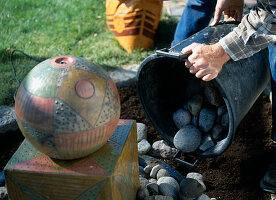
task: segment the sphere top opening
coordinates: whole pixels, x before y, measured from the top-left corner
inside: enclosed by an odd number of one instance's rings
[[[56,67],[57,68],[66,68],[71,66],[75,64],[76,62],[76,58],[69,56],[61,56],[59,57],[53,58],[52,63],[51,61],[52,66]]]

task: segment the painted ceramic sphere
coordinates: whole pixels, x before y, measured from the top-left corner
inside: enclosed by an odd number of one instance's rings
[[[117,89],[113,81],[103,69],[94,63],[78,57],[70,56],[62,56],[45,60],[33,68],[25,78],[17,91],[15,105],[15,111],[19,127],[26,139],[40,151],[45,154],[53,158],[62,159],[74,159],[83,157],[97,150],[105,144],[116,128],[120,114],[120,101]]]

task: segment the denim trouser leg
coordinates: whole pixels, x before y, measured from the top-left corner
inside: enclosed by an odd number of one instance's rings
[[[271,76],[271,80],[272,98],[272,118],[273,122],[272,127],[272,138],[275,142],[276,140],[276,44],[274,44],[269,46],[269,60],[271,72],[272,78]]]
[[[195,33],[206,27],[209,23],[214,13],[215,8],[216,4],[216,0],[188,0],[188,1],[185,7],[180,20],[177,25],[174,37],[174,40],[171,45],[173,46],[177,44],[190,36]]]

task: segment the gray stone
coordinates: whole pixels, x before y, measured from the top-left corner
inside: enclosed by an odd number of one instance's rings
[[[8,195],[6,187],[0,187],[0,199],[3,200],[8,200]]]
[[[192,152],[196,150],[199,146],[201,141],[201,133],[195,126],[191,125],[187,125],[179,130],[176,134],[173,141],[176,148],[184,152]]]
[[[199,113],[201,109],[203,101],[203,99],[202,95],[199,94],[194,96],[188,100],[188,108],[191,114],[197,116]]]
[[[183,200],[189,198],[193,198],[195,199],[199,197],[203,194],[204,190],[203,186],[196,180],[192,178],[186,178],[181,181],[180,186],[179,196],[181,200]]]
[[[220,125],[216,124],[211,130],[211,135],[214,140],[218,140],[218,139],[222,138],[225,132],[223,127]]]
[[[170,176],[169,172],[165,169],[160,169],[157,173],[157,180],[162,177],[169,176]]]
[[[144,172],[147,174],[150,174],[151,171],[153,167],[154,166],[148,165],[144,168]]]
[[[175,124],[178,129],[182,128],[182,127],[191,123],[191,114],[187,111],[183,109],[179,109],[173,113],[173,120]]]
[[[150,184],[146,184],[148,185],[146,186],[149,192],[149,195],[155,195],[159,194],[159,188],[157,184],[158,183],[148,183]]]
[[[204,108],[202,109],[201,110],[199,116],[199,129],[204,132],[208,132],[213,127],[215,120],[216,116],[216,112],[213,110],[208,109]]]
[[[3,133],[5,133],[9,131],[14,131],[18,129],[18,125],[17,125],[15,112],[14,107],[6,106],[0,106],[0,134]]]
[[[143,123],[137,123],[137,142],[139,142],[143,140],[143,139],[147,139],[147,126]]]
[[[138,143],[138,153],[142,155],[143,155],[149,152],[151,148],[151,146],[149,142],[145,139],[144,139]]]
[[[126,69],[118,68],[115,70],[107,72],[112,79],[118,88],[119,87],[125,87],[130,85],[134,85],[135,84],[137,71]]]
[[[174,200],[173,197],[160,195],[151,195],[153,196],[146,197],[145,200]]]
[[[192,119],[192,125],[195,125],[193,126],[198,127],[198,118],[200,117],[196,116],[193,116]]]
[[[148,153],[152,156],[157,157],[167,158],[171,158],[176,154],[177,150],[178,149],[173,148],[168,145],[168,143],[163,140],[158,140],[160,141],[157,141],[152,144],[152,148],[150,152]]]
[[[148,178],[149,176],[149,174],[147,174],[144,172],[144,168],[141,166],[139,166],[139,174],[141,177]]]
[[[159,190],[162,195],[172,196],[175,199],[177,199],[179,191],[179,185],[177,181],[174,178],[170,177],[162,177],[157,181],[158,187],[159,185]]]
[[[139,176],[140,186],[142,187],[146,187],[146,186],[149,182],[146,178]]]
[[[221,125],[225,127],[228,127],[229,123],[229,117],[228,112],[227,112],[223,114],[222,117],[221,121]]]
[[[151,171],[150,173],[150,177],[155,178],[156,178],[158,172],[162,167],[162,166],[158,164],[159,165],[154,166]]]
[[[199,198],[195,199],[198,200],[211,200],[206,194],[202,194]]]
[[[200,150],[205,151],[210,148],[214,146],[215,146],[215,144],[211,137],[211,135],[207,134],[209,135],[206,135],[202,138],[201,143],[201,145],[199,147]]]
[[[148,183],[157,183],[157,179],[151,178],[147,180],[150,182]]]
[[[143,200],[149,196],[149,192],[146,187],[140,187],[136,195],[136,199],[139,200]]]
[[[204,180],[203,175],[202,175],[199,173],[193,172],[191,172],[187,174],[186,177],[187,178],[191,178],[197,180],[202,186],[205,192],[206,188],[206,185],[205,187]]]
[[[204,94],[208,102],[212,105],[219,106],[223,104],[224,102],[219,92],[215,86],[210,82],[203,82],[204,90]]]

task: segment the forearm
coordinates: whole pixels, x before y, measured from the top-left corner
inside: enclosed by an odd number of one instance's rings
[[[252,56],[255,53],[265,48],[271,44],[276,42],[276,1],[274,0],[269,1],[271,2],[267,1],[262,3],[259,3],[257,9],[253,10],[247,16],[243,17],[242,21],[239,26],[226,36],[219,41],[220,45],[224,48],[227,53],[233,60],[237,60]]]

